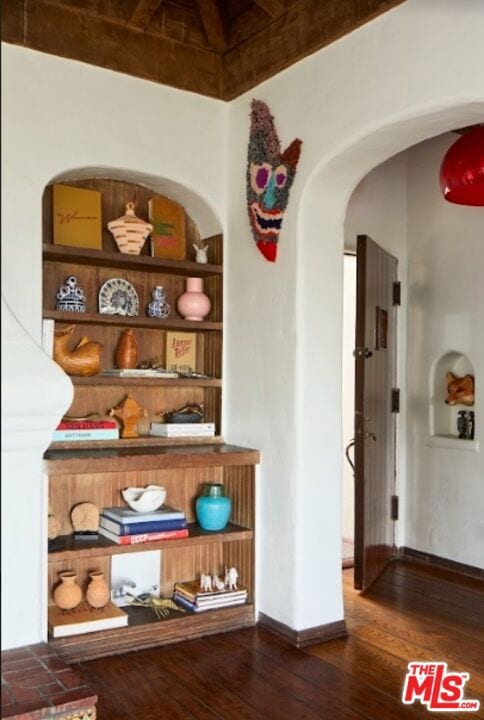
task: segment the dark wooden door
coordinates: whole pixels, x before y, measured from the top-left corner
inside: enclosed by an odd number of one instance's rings
[[[396,484],[396,420],[393,391],[396,386],[396,346],[397,334],[394,289],[397,278],[397,260],[366,236],[360,235],[357,240],[357,295],[355,363],[355,496],[355,588],[365,591],[386,565],[394,553],[394,522],[392,518],[392,507]]]

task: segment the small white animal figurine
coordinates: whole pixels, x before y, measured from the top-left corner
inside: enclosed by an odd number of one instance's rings
[[[193,244],[193,248],[194,248],[196,252],[196,256],[195,260],[197,263],[206,264],[208,261],[207,252],[208,248],[208,244],[203,247],[197,246],[194,242]]]
[[[200,585],[202,592],[211,592],[212,590],[212,581],[210,575],[207,575],[201,574]]]
[[[229,590],[237,590],[237,585],[238,573],[235,567],[232,567],[229,569],[226,568],[225,577],[225,584]]]
[[[225,588],[225,584],[224,583],[217,575],[213,575],[212,580],[212,586],[214,586],[217,590],[221,591]]]

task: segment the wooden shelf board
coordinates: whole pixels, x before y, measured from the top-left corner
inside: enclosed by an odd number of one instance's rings
[[[201,445],[177,445],[163,446],[152,444],[145,447],[124,447],[89,449],[50,449],[44,454],[46,469],[51,475],[68,474],[90,474],[106,472],[119,472],[179,468],[238,466],[252,465],[260,463],[260,451],[231,445],[225,443]],[[124,441],[113,441],[119,443]]]
[[[210,277],[216,275],[222,275],[223,269],[221,265],[197,263],[189,260],[173,260],[157,258],[146,255],[133,255],[82,248],[72,247],[43,243],[43,258],[47,261],[116,268],[145,272],[186,276]]]
[[[108,440],[78,441],[52,442],[48,451],[71,450],[99,450],[104,448],[111,449],[123,449],[133,447],[167,447],[185,445],[211,445],[224,443],[222,436],[206,437],[201,437],[169,438],[153,436],[149,435],[131,439]]]
[[[218,331],[222,331],[223,326],[222,322],[206,321],[189,321],[178,318],[169,318],[161,320],[144,316],[130,316],[112,315],[96,313],[87,313],[69,312],[54,310],[44,310],[43,315],[44,319],[52,319],[58,322],[66,323],[117,326],[122,326],[157,330]]]
[[[64,660],[70,663],[163,645],[248,627],[255,625],[255,612],[253,603],[209,611],[201,613],[181,613],[175,612],[165,619],[157,620],[153,612],[143,608],[131,608],[127,609],[130,624],[126,627],[54,639],[49,639],[49,643]]]
[[[81,377],[71,376],[71,380],[75,386],[98,386],[102,385],[111,386],[151,386],[182,387],[222,387],[222,380],[217,378],[178,378],[132,377],[105,376],[99,374],[87,377]]]
[[[190,523],[188,527],[189,531],[189,537],[176,539],[142,543],[131,545],[119,545],[102,536],[92,540],[80,540],[71,535],[63,536],[57,540],[64,543],[58,550],[49,551],[49,563],[67,560],[75,560],[88,557],[108,556],[127,553],[163,549],[161,550],[198,545],[203,545],[253,539],[254,534],[252,530],[239,525],[229,523],[223,531],[215,532],[205,531],[196,523]]]

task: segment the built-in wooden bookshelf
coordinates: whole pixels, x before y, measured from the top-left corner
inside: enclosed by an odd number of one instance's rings
[[[149,256],[149,240],[138,257],[119,253],[105,223],[123,214],[126,202],[135,201],[137,215],[147,220],[148,200],[157,193],[136,183],[94,178],[63,182],[102,192],[103,227],[103,250],[97,250],[53,245],[52,240],[52,194],[49,186],[44,193],[43,261],[44,265],[44,318],[55,321],[56,330],[75,323],[73,346],[84,335],[103,344],[101,366],[104,371],[113,367],[115,350],[122,330],[130,326],[135,332],[140,360],[156,357],[165,358],[166,330],[197,332],[196,369],[204,378],[134,378],[105,376],[73,377],[74,398],[67,414],[81,417],[93,412],[104,415],[130,391],[147,414],[139,426],[140,437],[128,440],[52,443],[45,455],[44,465],[49,478],[49,503],[61,526],[61,534],[48,552],[49,605],[61,571],[74,570],[82,587],[86,588],[90,571],[101,570],[110,581],[111,557],[123,553],[160,550],[160,586],[164,596],[171,596],[175,582],[197,579],[201,573],[222,573],[226,566],[237,566],[240,582],[249,589],[249,602],[245,606],[208,611],[199,615],[175,612],[162,622],[144,608],[129,608],[129,627],[50,640],[67,661],[79,660],[243,627],[254,623],[254,520],[255,466],[259,461],[259,451],[224,444],[221,425],[223,307],[222,303],[223,275],[222,236],[215,236],[203,242],[209,245],[209,264],[201,265],[190,259],[182,261],[162,260]],[[184,511],[190,526],[188,538],[120,546],[104,538],[76,541],[71,533],[70,512],[75,503],[89,501],[101,508],[124,504],[120,491],[126,487],[143,487],[151,483],[165,486],[168,504]],[[190,402],[204,403],[205,421],[216,423],[215,438],[170,439],[149,436],[149,422],[160,419],[160,413]],[[206,482],[222,482],[232,502],[231,522],[222,532],[204,533],[196,522],[195,501]],[[140,300],[139,316],[133,317],[103,315],[98,312],[98,295],[101,285],[111,277],[123,277],[135,286]],[[204,322],[189,322],[177,315],[176,299],[185,289],[185,277],[204,277],[204,292],[210,297],[212,309]],[[76,276],[87,297],[86,313],[67,313],[56,310],[56,292],[70,274]],[[163,285],[172,311],[166,321],[149,318],[145,311],[155,285]],[[187,249],[199,240],[197,227],[186,215]]]

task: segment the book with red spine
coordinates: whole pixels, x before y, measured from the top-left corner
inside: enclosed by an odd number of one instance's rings
[[[168,540],[185,538],[189,536],[189,532],[188,529],[155,532],[139,534],[125,535],[117,535],[102,527],[99,527],[98,533],[117,544],[124,545],[131,545],[163,540]]]
[[[117,429],[119,424],[114,420],[71,421],[62,420],[56,428],[58,430],[77,430],[100,429]]]

